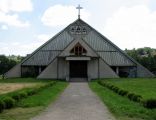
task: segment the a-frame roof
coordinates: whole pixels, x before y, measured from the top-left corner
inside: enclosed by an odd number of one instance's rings
[[[77,20],[69,25],[64,29],[36,50],[24,60],[22,61],[22,65],[36,65],[45,66],[47,65],[57,57],[64,49],[76,39],[78,39],[80,38],[91,48],[108,64],[111,66],[136,66],[137,63],[127,55],[119,48],[115,45],[109,40],[89,25],[82,20],[81,19],[77,19]]]

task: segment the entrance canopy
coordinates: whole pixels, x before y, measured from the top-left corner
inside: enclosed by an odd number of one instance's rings
[[[69,61],[88,61],[92,59],[89,57],[66,57],[66,60]]]

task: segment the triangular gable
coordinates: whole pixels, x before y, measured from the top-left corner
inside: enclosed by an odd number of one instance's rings
[[[85,47],[86,52],[87,51],[85,55],[87,56],[94,57],[98,57],[98,54],[97,56],[96,52],[93,51],[92,48],[91,48],[81,39],[77,39],[75,40],[71,43],[70,43],[66,49],[64,49],[64,51],[58,56],[63,57],[69,56],[72,54],[70,53],[71,51],[75,46],[75,45],[79,43],[84,49]]]

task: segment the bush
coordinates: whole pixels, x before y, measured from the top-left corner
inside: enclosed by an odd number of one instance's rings
[[[20,97],[20,99],[25,98],[28,96],[27,92],[23,91],[18,93]]]
[[[113,87],[113,89],[112,90],[117,93],[118,93],[119,89],[118,87]]]
[[[133,93],[129,93],[128,95],[127,93],[127,96],[130,100],[138,102],[140,102],[142,98],[140,95],[137,95]]]
[[[131,93],[127,94],[127,97],[131,100],[133,100],[134,93]]]
[[[140,95],[135,95],[134,93],[133,98],[132,100],[138,102],[140,102],[142,98]]]
[[[36,89],[31,89],[33,90],[28,90],[27,93],[28,96],[30,96],[35,94],[39,91]]]
[[[156,108],[156,99],[149,99],[143,102],[144,107],[149,108],[151,109]]]
[[[5,104],[1,99],[0,101],[0,113],[4,110],[5,106]]]
[[[15,101],[14,99],[10,97],[5,97],[7,98],[3,98],[4,103],[5,105],[5,109],[8,109],[14,107],[16,102]]]
[[[108,88],[109,89],[122,96],[126,96],[127,97],[131,100],[137,102],[142,102],[142,96],[138,95],[137,95],[134,93],[129,93],[129,91],[123,90],[118,87],[113,85],[109,83],[107,83],[103,81],[98,81],[99,84],[103,86]],[[151,104],[151,103],[144,103],[147,104]],[[153,104],[155,103],[152,103],[152,105]]]
[[[30,89],[26,89],[14,92],[4,95],[0,101],[0,111],[1,113],[4,109],[8,109],[11,108],[15,106],[16,102],[20,101],[22,99],[32,95],[37,94],[37,93],[45,88],[52,86],[57,82],[51,82],[43,86],[39,87],[32,88]]]
[[[20,99],[20,95],[17,93],[16,93],[11,96],[14,100],[19,101]]]
[[[128,94],[128,91],[120,89],[118,92],[119,95],[124,96]]]

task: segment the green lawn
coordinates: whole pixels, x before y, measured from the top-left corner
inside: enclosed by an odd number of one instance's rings
[[[58,82],[52,86],[45,88],[34,95],[21,100],[16,106],[18,106],[12,109],[6,110],[5,110],[1,113],[0,114],[0,120],[28,120],[34,116],[40,113],[46,107],[55,100],[66,87],[69,84],[65,82]],[[43,84],[46,84],[44,83],[52,80],[38,80],[30,78],[24,78],[26,79],[21,78],[19,79],[10,79],[6,80],[7,83],[11,81],[12,82],[16,82],[17,84],[19,80],[21,83],[24,82],[43,82]]]
[[[45,79],[47,80],[42,79],[28,78],[13,78],[11,79],[0,79],[0,83],[26,83],[39,82],[49,82],[53,80],[49,80]]]
[[[129,100],[128,98],[120,96],[112,91],[108,89],[107,88],[100,85],[96,82],[93,82],[89,83],[90,87],[101,99],[107,106],[112,113],[116,116],[117,120],[156,120],[156,109],[147,109],[145,108],[141,105],[140,104]],[[112,82],[116,80],[115,84],[118,84],[118,82],[121,82],[123,81],[118,79],[112,80],[109,79],[111,83]],[[131,86],[130,82],[128,85]],[[118,80],[120,81],[117,82],[117,80]],[[140,82],[142,82],[141,79]],[[138,89],[140,89],[139,87]]]
[[[119,87],[120,88],[124,89],[142,96],[144,99],[148,99],[152,98],[156,99],[156,78],[137,78],[133,79],[127,78],[124,78],[120,79],[109,79],[105,81],[109,82],[114,85]]]

